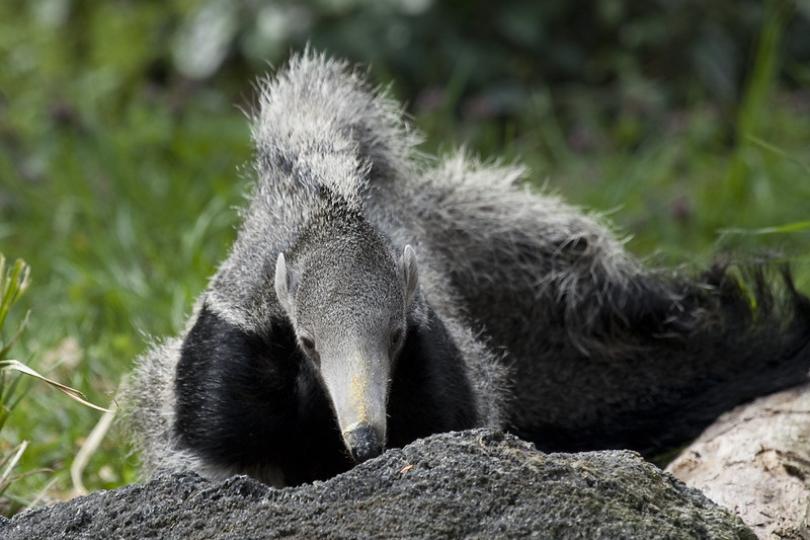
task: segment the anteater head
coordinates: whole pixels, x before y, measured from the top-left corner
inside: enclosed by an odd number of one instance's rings
[[[319,374],[332,404],[343,439],[354,460],[360,462],[378,456],[385,448],[387,400],[394,364],[406,337],[408,312],[417,290],[417,268],[414,250],[408,245],[398,254],[386,240],[361,218],[346,220],[345,216],[338,223],[323,221],[315,223],[287,254],[279,254],[276,260],[274,286],[277,297],[293,326],[299,346]]]

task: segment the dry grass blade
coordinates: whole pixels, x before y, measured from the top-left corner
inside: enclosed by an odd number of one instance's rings
[[[49,492],[51,490],[58,480],[58,477],[54,476],[45,485],[30,502],[25,506],[26,511],[35,507],[42,501],[43,501]]]
[[[0,363],[0,369],[10,369],[35,378],[52,386],[64,393],[72,399],[84,405],[102,412],[108,412],[108,409],[96,405],[88,401],[83,393],[71,387],[58,382],[43,375],[22,363],[16,360],[2,360]]]
[[[70,469],[70,474],[74,487],[74,495],[85,495],[89,492],[84,485],[82,479],[83,472],[95,452],[112,424],[114,418],[118,408],[114,400],[109,409],[101,418],[86,439],[84,443],[76,455]]]
[[[28,441],[24,441],[18,445],[15,451],[11,456],[4,459],[3,462],[5,467],[0,477],[0,494],[2,494],[10,483],[10,479],[11,473],[26,449],[28,445]]]

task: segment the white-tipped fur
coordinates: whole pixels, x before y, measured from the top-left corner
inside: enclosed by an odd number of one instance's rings
[[[278,173],[277,166],[261,158],[281,153],[292,155],[292,167],[301,166],[310,174],[333,184],[333,189],[347,198],[352,198],[363,192],[366,179],[351,175],[360,167],[369,167],[373,181],[403,175],[411,169],[413,149],[422,139],[404,120],[401,107],[381,90],[370,86],[364,75],[344,61],[330,59],[323,55],[307,51],[292,58],[282,72],[260,81],[260,104],[258,113],[253,117],[252,134],[258,157],[256,167],[260,178],[274,177]],[[312,147],[312,140],[332,141],[335,147]],[[325,155],[333,152],[339,155],[324,161]]]
[[[186,470],[200,470],[201,464],[198,459],[188,452],[177,449],[173,440],[172,430],[175,403],[174,390],[175,369],[183,340],[177,338],[173,338],[164,342],[153,345],[147,353],[140,358],[124,392],[126,400],[124,410],[126,423],[133,431],[133,441],[140,457],[142,475],[151,476],[166,472]]]

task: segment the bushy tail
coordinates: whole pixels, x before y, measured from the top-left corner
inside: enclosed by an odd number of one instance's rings
[[[576,315],[564,298],[550,308],[558,310],[546,330],[553,353],[537,360],[548,363],[545,374],[573,370],[573,385],[555,394],[542,384],[550,414],[523,415],[518,431],[544,449],[584,450],[598,448],[632,448],[649,455],[682,445],[695,437],[724,411],[753,398],[806,382],[810,368],[810,300],[795,289],[789,270],[782,270],[780,279],[773,279],[772,272],[759,266],[748,270],[718,266],[695,278],[645,271],[620,283],[602,283],[595,275],[591,291],[583,291]],[[528,407],[543,406],[528,399]],[[565,401],[569,409],[558,406]]]
[[[720,414],[745,401],[805,382],[810,370],[810,299],[797,291],[788,268],[781,269],[779,278],[773,279],[773,272],[761,266],[742,270],[719,265],[693,280],[675,278],[668,284],[669,298],[643,294],[627,298],[621,312],[626,319],[622,321],[623,333],[646,338],[626,341],[625,345],[641,344],[637,357],[639,362],[648,362],[658,380],[652,380],[648,396],[639,395],[639,405],[648,404],[650,408],[640,407],[642,414],[625,414],[615,420],[626,432],[628,445],[650,453],[681,444],[695,437]],[[607,335],[606,348],[619,343]],[[598,326],[605,330],[611,322],[603,319]],[[674,304],[671,299],[673,295],[679,300]]]

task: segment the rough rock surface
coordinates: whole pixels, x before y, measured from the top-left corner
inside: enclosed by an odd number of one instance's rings
[[[203,539],[216,538],[439,538],[454,537],[493,538],[534,536],[540,538],[754,538],[737,517],[630,452],[618,451],[571,454],[543,454],[513,436],[482,430],[436,435],[379,457],[329,481],[276,491],[244,476],[213,484],[195,476],[178,476],[91,495],[19,515],[0,527],[2,539],[109,538],[121,539],[164,538]]]

